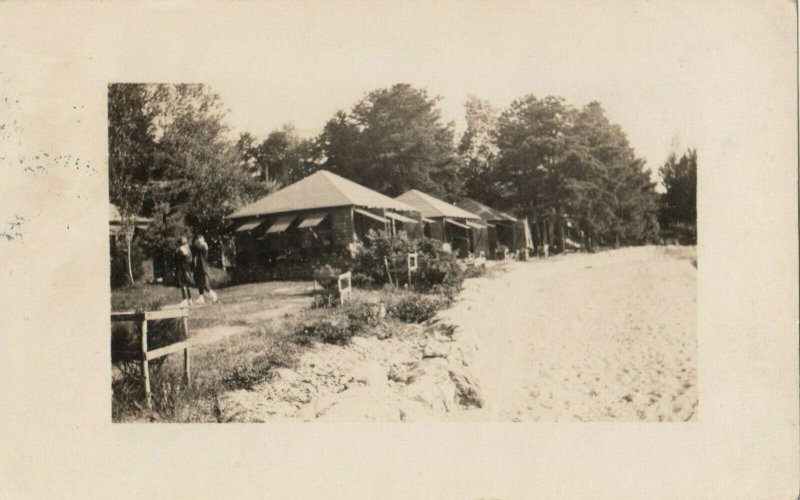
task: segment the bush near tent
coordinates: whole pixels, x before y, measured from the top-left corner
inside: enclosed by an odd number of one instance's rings
[[[365,239],[365,243],[359,250],[354,260],[353,271],[354,281],[357,286],[373,286],[382,285],[388,282],[384,258],[390,261],[405,258],[406,254],[416,252],[418,256],[418,268],[414,275],[414,287],[421,291],[440,291],[452,298],[460,289],[464,279],[464,274],[455,256],[444,249],[441,241],[428,238],[409,240],[403,233],[393,236],[383,231],[370,231]]]

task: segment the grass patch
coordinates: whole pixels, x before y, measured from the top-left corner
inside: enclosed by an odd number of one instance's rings
[[[243,325],[248,323],[244,319],[253,315],[273,315],[280,316],[304,309],[311,300],[312,284],[308,282],[270,282],[248,284],[224,288],[218,292],[219,302],[213,305],[193,308],[188,321],[190,331],[222,325]],[[111,290],[112,311],[141,310],[155,310],[169,304],[178,304],[182,299],[178,288],[154,284],[139,284]],[[193,297],[197,299],[198,293],[193,289]]]
[[[112,420],[117,422],[150,420],[176,422],[215,422],[220,420],[216,401],[219,394],[232,389],[249,389],[269,378],[271,370],[278,367],[294,367],[301,350],[286,337],[286,325],[262,326],[242,335],[235,335],[213,344],[199,346],[191,350],[192,364],[192,379],[188,385],[183,381],[182,358],[179,354],[159,358],[165,361],[157,366],[151,362],[151,383],[153,410],[148,412],[144,403],[143,387],[138,362],[123,362],[116,365],[120,372],[112,383]]]

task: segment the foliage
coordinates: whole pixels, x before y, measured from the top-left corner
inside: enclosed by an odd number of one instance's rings
[[[294,334],[294,339],[297,344],[305,346],[309,345],[314,341],[338,345],[344,345],[348,344],[353,336],[358,333],[357,327],[351,322],[347,316],[337,309],[326,309],[322,315],[313,317],[310,321],[303,322]]]
[[[354,280],[357,286],[374,285],[380,285],[388,283],[384,258],[391,262],[395,260],[405,259],[407,254],[416,251],[415,242],[409,239],[404,232],[394,236],[384,230],[378,231],[370,230],[365,236],[363,245],[358,248],[353,266]]]
[[[658,229],[655,216],[657,210],[654,186],[642,160],[636,157],[621,127],[610,122],[600,104],[594,101],[580,109],[573,108],[561,98],[551,96],[541,99],[529,95],[513,102],[497,119],[494,135],[483,133],[484,137],[493,137],[496,142],[497,156],[482,181],[496,190],[497,195],[517,212],[531,218],[540,227],[555,227],[554,234],[546,234],[547,240],[560,239],[559,246],[563,247],[564,225],[567,218],[575,220],[586,235],[589,243],[602,239],[627,243],[639,243],[654,239]],[[471,140],[470,136],[461,140],[468,146]]]
[[[496,139],[496,132],[498,112],[488,101],[481,100],[475,96],[468,96],[465,106],[465,115],[467,127],[461,138],[458,150],[465,193],[469,197],[494,205],[500,196],[497,189],[493,175],[499,152]]]
[[[264,182],[274,182],[280,185],[286,185],[297,181],[319,169],[319,151],[315,140],[300,138],[293,124],[285,124],[282,128],[271,132],[265,140],[259,143],[248,133],[241,135],[238,144],[250,172],[256,175]]]
[[[437,312],[443,305],[443,300],[439,297],[435,295],[411,293],[406,295],[396,302],[391,305],[387,312],[390,316],[395,317],[401,321],[408,323],[421,323],[435,316]]]
[[[255,386],[270,379],[274,368],[294,368],[300,352],[295,344],[285,339],[280,339],[277,341],[269,343],[265,349],[256,353],[251,357],[246,358],[234,366],[224,378],[223,383],[226,388],[230,390],[244,389],[249,391]]]
[[[342,274],[341,270],[326,264],[316,269],[313,276],[316,281],[326,290],[335,290],[338,284],[338,277]]]
[[[151,122],[152,114],[146,107],[147,94],[142,87],[113,84],[108,86],[108,99],[109,179],[109,198],[119,211],[121,219],[120,240],[125,243],[121,256],[125,259],[123,268],[118,262],[112,262],[112,283],[121,284],[120,278],[125,278],[126,283],[133,283],[138,276],[134,275],[137,264],[133,262],[133,242],[137,216],[142,212],[147,195],[144,186],[150,178],[150,167],[154,145]]]
[[[697,151],[690,149],[678,159],[673,152],[659,171],[666,191],[662,199],[662,223],[666,228],[676,224],[696,227],[697,212],[696,207],[697,161]]]
[[[454,201],[459,197],[461,189],[453,143],[453,123],[443,125],[437,97],[431,98],[424,89],[417,89],[408,84],[396,84],[390,88],[374,90],[353,106],[350,112],[339,111],[327,123],[318,141],[324,167],[344,177],[390,196],[396,196],[412,188],[420,189],[441,198]]]
[[[109,185],[111,201],[119,206],[124,225],[125,214],[160,215],[164,225],[167,217],[183,220],[195,234],[204,234],[212,247],[212,256],[218,256],[227,231],[226,215],[265,192],[265,187],[244,168],[240,150],[227,137],[229,130],[224,121],[227,114],[219,96],[203,85],[139,84],[114,84],[109,86]]]
[[[115,247],[111,252],[111,270],[110,279],[112,288],[124,286],[140,280],[142,276],[142,265],[146,259],[146,250],[139,238],[134,238],[130,243],[130,247],[127,247],[127,241],[123,238],[116,238]]]
[[[455,255],[444,250],[442,242],[434,239],[426,238],[411,240],[403,233],[392,235],[388,232],[371,230],[366,236],[364,245],[359,250],[355,258],[353,271],[361,283],[367,282],[377,286],[389,283],[384,258],[390,263],[394,261],[401,262],[405,260],[408,253],[418,253],[418,268],[414,275],[414,287],[421,291],[429,291],[437,287],[447,290],[448,296],[460,290],[464,277]]]
[[[418,269],[414,275],[414,283],[416,288],[421,291],[430,291],[443,294],[448,297],[452,298],[460,291],[464,278],[463,270],[454,254],[445,250],[441,242],[435,239],[427,238],[415,240],[418,257]]]
[[[341,310],[350,322],[355,334],[363,333],[368,328],[373,328],[379,325],[386,316],[386,311],[382,308],[381,304],[371,302],[355,300],[347,303],[341,307]]]
[[[464,274],[465,279],[475,278],[483,276],[486,274],[486,269],[485,265],[471,265],[465,267]]]

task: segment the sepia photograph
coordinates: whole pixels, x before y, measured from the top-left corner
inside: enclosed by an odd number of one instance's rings
[[[287,122],[269,131],[236,129],[231,123],[231,105],[213,85],[201,83],[156,84],[112,83],[108,85],[109,217],[113,418],[115,422],[266,422],[278,419],[352,421],[693,421],[698,414],[696,301],[697,287],[697,150],[662,132],[663,157],[644,158],[599,100],[577,104],[555,95],[536,96],[535,88],[502,107],[472,94],[463,101],[463,118],[444,116],[443,100],[420,84],[402,83],[364,91],[359,98],[315,127]]]
[[[800,486],[800,268],[798,220],[798,2],[786,0],[350,0],[19,2],[0,2],[0,305],[0,437],[0,498],[383,499],[796,499]]]

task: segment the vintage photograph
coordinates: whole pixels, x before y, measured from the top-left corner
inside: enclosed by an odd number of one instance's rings
[[[5,456],[0,461],[1,498],[538,499],[795,499],[800,481],[798,182],[798,3],[784,0],[404,0],[180,1],[164,2],[0,2],[0,305],[0,388]]]
[[[111,305],[112,418],[115,422],[428,421],[564,422],[633,421],[660,422],[693,421],[698,418],[696,301],[697,289],[697,164],[703,153],[671,136],[662,137],[663,157],[643,157],[628,135],[629,124],[617,122],[601,101],[575,102],[533,89],[505,104],[472,94],[460,103],[461,116],[446,115],[444,103],[454,98],[415,82],[401,82],[340,97],[342,107],[317,124],[286,122],[272,129],[244,130],[231,119],[249,113],[225,98],[236,91],[206,83],[109,83],[108,94],[110,297]]]

